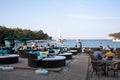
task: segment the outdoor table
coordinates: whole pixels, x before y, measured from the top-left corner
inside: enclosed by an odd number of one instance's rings
[[[72,57],[73,53],[62,53],[58,55],[63,56],[65,56],[67,60],[72,59]]]
[[[0,64],[10,64],[17,63],[19,60],[19,55],[15,54],[10,54],[12,55],[1,55],[0,58]]]
[[[108,75],[108,66],[112,64],[112,63],[116,61],[108,60],[97,60],[103,64],[103,73],[104,71],[103,75]]]
[[[71,50],[67,52],[73,53],[73,55],[77,55],[78,51],[77,53],[77,50]]]
[[[65,66],[66,62],[65,63],[66,57],[62,56],[54,56],[52,57],[47,57],[42,59],[42,67],[45,68],[56,68]]]

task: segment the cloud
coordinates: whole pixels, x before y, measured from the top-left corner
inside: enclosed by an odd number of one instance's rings
[[[64,15],[71,18],[79,19],[83,19],[94,20],[103,20],[108,19],[106,20],[115,19],[120,19],[120,17],[107,16],[93,16],[87,15],[75,14],[66,14],[68,15]]]

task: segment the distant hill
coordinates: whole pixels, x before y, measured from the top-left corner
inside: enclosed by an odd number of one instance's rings
[[[114,33],[107,35],[110,37],[108,38],[115,39],[120,39],[120,32],[116,33]]]

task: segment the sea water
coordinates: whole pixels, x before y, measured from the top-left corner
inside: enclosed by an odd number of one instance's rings
[[[120,48],[120,42],[113,42],[112,40],[104,39],[81,39],[82,45],[82,47],[88,47],[92,48],[95,47],[99,47],[102,42],[104,48],[105,47],[108,45],[109,45],[113,48]],[[76,44],[79,48],[79,45],[77,41],[75,40],[77,39],[68,40],[70,39],[66,40],[65,40],[63,44],[64,44],[64,47],[75,47]],[[38,45],[47,46],[48,43],[51,45],[61,46],[61,43],[57,43],[57,45],[55,41],[46,41],[44,42],[39,42]]]
[[[109,45],[113,48],[120,48],[120,42],[113,42],[112,40],[104,39],[81,39],[82,46],[83,48],[86,47],[92,48],[97,47],[99,47],[102,42],[103,46],[103,47],[107,47],[107,45]],[[48,42],[50,45],[54,45],[59,47],[63,45],[60,43],[56,43],[55,40],[50,40],[52,41],[41,41],[43,42],[39,41],[37,43],[38,46],[42,46],[47,47]],[[67,47],[75,47],[76,44],[79,48],[79,45],[77,41],[75,40],[77,39],[67,39],[69,40],[65,40],[63,44],[65,44],[62,46]],[[29,46],[31,46],[31,43],[29,42],[26,44]],[[24,45],[21,43],[19,43],[17,46]]]

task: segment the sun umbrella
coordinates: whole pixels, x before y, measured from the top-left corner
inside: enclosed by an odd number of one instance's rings
[[[13,36],[9,36],[4,39],[10,42],[10,46],[13,47],[14,47],[16,38],[13,37]]]
[[[19,38],[19,41],[23,42],[26,46],[27,44],[27,40],[31,40],[32,38],[28,36],[23,36]]]

